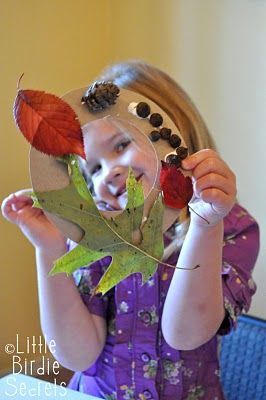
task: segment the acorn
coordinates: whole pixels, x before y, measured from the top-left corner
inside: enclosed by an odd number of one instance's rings
[[[161,137],[160,132],[156,130],[153,130],[151,133],[150,131],[149,138],[152,142],[154,142],[158,141]]]
[[[136,112],[139,117],[144,118],[148,117],[150,113],[150,106],[145,102],[139,102],[136,107]]]
[[[181,143],[181,141],[180,137],[176,134],[172,134],[169,139],[169,144],[174,148],[178,147]]]
[[[188,155],[188,149],[182,146],[176,148],[176,153],[178,157],[182,160],[186,158]]]
[[[157,127],[161,126],[163,122],[163,117],[158,113],[154,113],[150,115],[150,119],[149,119],[152,126]]]
[[[170,140],[169,139],[171,135],[171,131],[172,132],[170,128],[162,127],[164,128],[161,128],[160,132],[162,139],[166,140]]]

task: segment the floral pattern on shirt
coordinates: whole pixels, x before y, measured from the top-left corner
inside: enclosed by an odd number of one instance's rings
[[[205,392],[204,388],[200,385],[195,386],[193,385],[189,388],[188,397],[187,396],[186,400],[197,400],[202,399],[205,393]]]
[[[143,367],[144,374],[144,378],[154,378],[156,375],[158,362],[155,360],[149,360]]]
[[[181,371],[182,365],[183,365],[183,361],[182,360],[175,362],[174,362],[170,360],[163,360],[163,376],[170,384],[175,385],[181,380],[178,377]]]
[[[118,313],[123,312],[121,313],[126,313],[128,311],[129,307],[130,306],[126,303],[128,302],[123,301],[119,304],[118,309]]]
[[[141,309],[138,313],[138,315],[143,323],[146,327],[150,326],[156,323],[158,323],[159,319],[158,315],[156,311],[156,306],[154,305],[148,309]]]
[[[120,391],[121,389],[124,393],[122,398],[125,400],[135,400],[135,391],[133,387],[128,387],[127,385],[124,385],[120,386]]]
[[[193,370],[190,368],[183,366],[182,366],[181,370],[184,376],[191,378],[193,373]]]

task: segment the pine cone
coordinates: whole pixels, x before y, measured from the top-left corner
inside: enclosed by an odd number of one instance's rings
[[[120,91],[118,87],[112,82],[108,82],[102,81],[104,82],[96,82],[88,88],[84,96],[82,97],[81,102],[86,104],[91,112],[96,111],[101,111],[114,104],[115,104],[117,98]]]

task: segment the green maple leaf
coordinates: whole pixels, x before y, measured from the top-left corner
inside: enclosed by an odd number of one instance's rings
[[[112,256],[112,261],[96,288],[96,292],[105,293],[129,275],[137,272],[141,272],[143,282],[147,281],[155,271],[163,253],[163,242],[162,229],[163,207],[160,195],[155,202],[144,225],[142,221],[144,198],[141,182],[137,182],[131,170],[127,182],[128,201],[125,210],[114,219],[107,220],[99,212],[79,168],[76,156],[71,155],[65,158],[70,170],[70,182],[68,186],[62,189],[45,192],[35,192],[35,204],[54,214],[77,224],[84,232],[83,238],[75,248],[56,261],[50,274],[62,272],[70,274],[76,269],[94,262],[107,255]],[[134,244],[133,232],[139,230],[141,237],[139,245]]]

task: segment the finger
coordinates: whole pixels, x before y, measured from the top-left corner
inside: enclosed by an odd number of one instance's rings
[[[32,206],[32,199],[26,196],[21,196],[17,197],[16,194],[13,193],[7,197],[3,202],[1,206],[1,210],[4,217],[10,221],[12,222],[16,222],[17,216],[17,211],[27,206]]]
[[[23,195],[17,196],[15,193],[14,195],[14,201],[12,205],[12,208],[16,211],[21,209],[26,206],[32,206],[33,204],[33,200],[29,197]]]
[[[197,165],[193,170],[193,177],[197,179],[198,179],[210,173],[214,173],[222,176],[226,178],[231,179],[235,184],[236,180],[236,179],[235,175],[224,161],[219,158],[218,158],[211,157],[204,160],[198,164]]]
[[[38,208],[34,208],[31,206],[28,205],[22,208],[17,211],[18,221],[23,223],[29,218],[35,218],[41,216],[39,215],[43,215],[43,211],[42,210]]]
[[[30,205],[27,205],[22,208],[17,210],[13,210],[12,207],[11,208],[6,210],[5,217],[8,221],[17,225],[21,227],[21,226],[25,225],[25,223],[31,219],[33,219],[39,217],[43,214],[41,209],[34,208]]]
[[[25,205],[31,205],[33,204],[33,200],[30,197],[22,195],[17,195],[17,193],[12,193],[3,201],[2,206],[3,207],[12,205],[11,206],[14,208],[18,207],[19,208],[23,207]]]
[[[207,203],[211,204],[213,209],[217,212],[222,212],[225,216],[231,209],[235,201],[234,197],[230,196],[229,196],[222,191],[218,189],[212,189],[214,188],[210,189],[207,189],[202,191],[200,195],[201,199]]]
[[[8,220],[15,223],[17,219],[17,213],[13,208],[14,203],[16,200],[14,196],[14,193],[4,200],[1,206],[2,215]]]
[[[230,196],[235,197],[236,195],[236,187],[234,181],[217,174],[213,173],[208,173],[210,174],[205,175],[194,182],[193,187],[194,185],[194,190],[195,194],[199,197],[201,192],[204,190],[212,188],[214,189],[218,189],[222,191],[226,194]]]
[[[200,163],[208,158],[220,158],[219,154],[213,150],[211,149],[203,149],[193,154],[182,161],[182,167],[189,170],[193,169]]]
[[[23,190],[15,192],[16,193],[11,193],[9,196],[4,199],[2,204],[6,204],[5,203],[10,201],[15,202],[20,200],[28,202],[32,202],[30,194],[33,192],[27,189],[28,190]]]
[[[31,197],[32,193],[33,193],[33,189],[31,188],[28,188],[20,190],[16,192],[15,191],[15,195],[18,197],[19,196]]]

